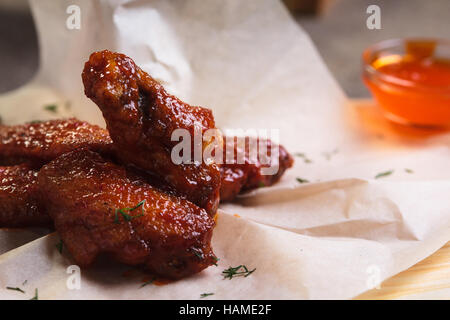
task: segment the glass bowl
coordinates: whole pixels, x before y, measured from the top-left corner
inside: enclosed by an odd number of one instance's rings
[[[363,70],[363,80],[383,112],[386,118],[394,122],[406,125],[437,128],[450,128],[450,40],[438,39],[393,39],[380,42],[366,49],[362,54]]]

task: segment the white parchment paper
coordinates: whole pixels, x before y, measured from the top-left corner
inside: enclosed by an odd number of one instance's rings
[[[20,123],[28,120],[58,118],[73,115],[90,122],[104,124],[98,108],[84,96],[80,76],[83,65],[92,51],[106,49],[123,52],[133,58],[141,67],[163,83],[168,90],[191,104],[212,108],[219,127],[226,128],[279,129],[281,142],[292,153],[300,153],[294,166],[276,186],[259,189],[243,196],[235,203],[221,206],[212,246],[220,259],[218,267],[210,267],[199,275],[163,286],[151,285],[140,288],[144,275],[124,266],[101,260],[93,269],[81,271],[81,290],[70,290],[66,284],[70,275],[65,271],[72,262],[65,251],[61,256],[54,246],[60,239],[54,233],[0,255],[0,298],[31,298],[38,287],[40,299],[198,299],[203,292],[214,293],[209,299],[348,299],[362,293],[378,282],[404,270],[428,256],[450,240],[450,204],[449,135],[441,135],[415,139],[398,134],[364,109],[350,104],[324,65],[308,37],[292,19],[280,2],[273,0],[247,0],[131,1],[31,0],[41,47],[41,70],[26,87],[0,97],[0,114],[7,123]],[[242,264],[257,270],[249,277],[223,280],[221,273],[225,268]],[[77,4],[81,10],[81,29],[66,29],[67,6]],[[26,279],[25,294],[3,289],[7,286],[20,286]],[[43,105],[56,102],[59,107],[56,114],[44,110]],[[379,172],[393,171],[390,175],[379,179],[374,178]],[[310,182],[301,184],[297,181],[299,177]]]

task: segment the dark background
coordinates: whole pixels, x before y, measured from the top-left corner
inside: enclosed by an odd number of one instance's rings
[[[331,71],[347,94],[352,98],[365,97],[369,95],[360,79],[360,54],[369,45],[381,40],[390,38],[422,36],[446,38],[450,38],[450,0],[322,0],[326,4],[314,12],[298,8],[292,4],[300,1],[313,2],[321,0],[285,0],[289,5],[295,18],[310,35]],[[32,18],[26,0],[0,0],[0,68],[1,72],[0,83],[0,93],[17,88],[28,81],[38,69],[38,46]],[[367,15],[366,10],[370,4],[378,4],[381,9],[382,30],[368,30],[366,26]]]

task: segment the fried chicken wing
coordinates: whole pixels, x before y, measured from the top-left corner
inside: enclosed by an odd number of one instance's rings
[[[186,200],[167,195],[157,190],[131,171],[104,159],[98,154],[88,150],[78,150],[63,155],[43,167],[38,174],[39,184],[43,201],[64,243],[76,262],[81,266],[90,266],[98,254],[106,253],[123,263],[131,265],[145,265],[148,270],[156,275],[176,279],[196,273],[215,263],[216,259],[211,249],[210,242],[215,220],[204,210]]]
[[[205,108],[191,106],[166,92],[160,84],[136,65],[133,60],[122,54],[105,51],[93,53],[86,64],[82,76],[86,96],[93,100],[100,108],[106,121],[118,157],[126,164],[132,164],[154,175],[171,187],[179,195],[207,210],[209,214],[214,214],[218,206],[220,187],[220,174],[218,166],[214,162],[206,161],[176,164],[171,159],[171,150],[178,142],[171,139],[172,133],[177,129],[186,129],[190,135],[193,154],[195,125],[202,134],[207,130],[216,128],[211,110]],[[201,147],[203,152],[213,141],[203,141]]]
[[[13,165],[22,163],[26,163],[35,167],[39,167],[60,155],[78,148],[85,147],[95,150],[106,150],[110,147],[112,142],[106,129],[73,118],[64,120],[56,120],[12,126],[0,126],[0,165]]]
[[[39,198],[37,178],[37,171],[32,169],[26,165],[19,165],[8,167],[0,167],[0,227],[13,228],[35,226],[51,226],[51,219],[44,211],[39,202]]]
[[[244,142],[244,146],[239,145],[236,137],[224,137],[224,146],[223,151],[224,163],[220,168],[222,180],[221,183],[220,196],[222,202],[232,201],[239,193],[264,186],[270,186],[277,182],[288,168],[292,167],[293,163],[293,159],[283,146],[274,144],[271,140],[245,137]],[[270,156],[275,148],[278,148],[278,158],[271,158],[271,162],[267,164],[262,164],[258,157],[252,157],[250,151],[250,145],[259,146],[259,142],[264,145],[268,155]],[[278,171],[275,174],[267,175],[262,174],[262,168],[272,166],[278,167]],[[227,159],[227,149],[233,152]],[[242,155],[242,161],[238,161],[238,153]]]

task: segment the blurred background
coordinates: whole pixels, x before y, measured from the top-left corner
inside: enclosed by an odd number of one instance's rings
[[[368,46],[383,39],[402,37],[427,37],[450,38],[449,18],[450,12],[450,0],[331,0],[283,0],[293,17],[309,34],[332,73],[349,97],[356,98],[369,97],[369,93],[362,83],[360,76],[360,58],[362,51]],[[0,0],[0,68],[1,72],[0,83],[0,93],[15,89],[26,83],[38,69],[38,45],[32,17],[28,7],[27,0]],[[381,30],[369,30],[366,26],[366,21],[369,16],[366,12],[367,6],[377,4],[381,9]]]

